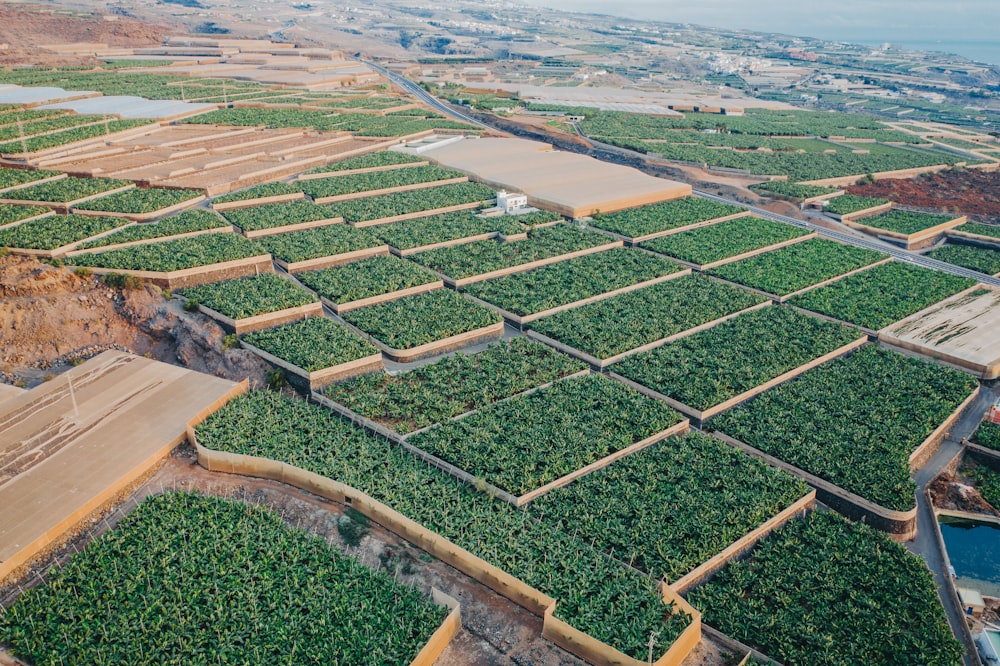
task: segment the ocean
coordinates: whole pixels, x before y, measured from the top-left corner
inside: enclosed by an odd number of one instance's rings
[[[1000,40],[994,41],[957,41],[935,40],[911,40],[901,41],[885,40],[907,50],[932,51],[937,51],[959,55],[974,61],[990,64],[1000,67]],[[887,42],[877,42],[869,40],[861,40],[856,43],[877,47]]]

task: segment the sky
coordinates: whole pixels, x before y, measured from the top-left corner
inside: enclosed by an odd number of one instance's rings
[[[987,42],[1000,48],[1000,0],[838,0],[822,2],[815,0],[698,0],[681,2],[674,0],[523,0],[528,4],[568,10],[618,15],[630,18],[699,24],[717,27],[743,28],[759,31],[808,36],[838,41],[943,42]]]

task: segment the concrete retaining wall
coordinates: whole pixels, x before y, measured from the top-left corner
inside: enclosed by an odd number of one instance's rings
[[[96,267],[86,267],[97,275],[115,273],[134,276],[162,288],[173,290],[274,271],[270,254],[255,257],[182,270],[167,272],[146,271],[122,269],[111,269]]]

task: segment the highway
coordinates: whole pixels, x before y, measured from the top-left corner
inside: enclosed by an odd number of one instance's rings
[[[1000,279],[962,267],[933,259],[907,251],[896,246],[873,239],[867,239],[830,229],[805,221],[775,213],[731,199],[695,189],[694,194],[700,197],[747,208],[757,216],[815,231],[821,236],[846,244],[887,253],[897,260],[935,270],[974,279],[986,285],[1000,287]],[[503,131],[479,120],[452,108],[412,81],[374,63],[355,56],[354,59],[368,66],[389,79],[390,81],[427,104],[432,108],[450,117],[488,130]],[[599,144],[602,149],[644,159],[646,156],[640,153],[604,144]]]

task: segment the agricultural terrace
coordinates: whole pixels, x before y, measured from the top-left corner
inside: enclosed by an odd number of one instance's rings
[[[925,255],[930,258],[960,266],[989,275],[1000,274],[1000,250],[971,245],[947,243],[930,251]]]
[[[875,197],[867,197],[848,194],[846,194],[833,198],[823,207],[823,211],[837,215],[846,215],[891,203],[889,200]]]
[[[51,209],[46,207],[27,205],[4,204],[0,206],[0,225],[5,225],[41,215],[51,212]]]
[[[775,197],[786,198],[794,200],[801,200],[833,194],[837,192],[837,188],[784,181],[770,181],[761,184],[751,185],[749,189],[759,194]]]
[[[28,169],[0,168],[0,191],[37,181],[62,175],[59,171]]]
[[[529,271],[469,285],[464,288],[467,293],[517,315],[537,313],[680,272],[683,267],[664,258],[634,249],[617,248],[568,260]]]
[[[881,214],[856,220],[855,223],[886,231],[909,235],[946,223],[955,219],[953,215],[939,215],[909,211],[898,209],[894,209]]]
[[[530,505],[529,513],[547,522],[597,537],[594,546],[620,561],[627,563],[657,578],[674,582],[777,514],[809,492],[805,483],[713,438],[692,431],[684,436],[673,437],[619,460],[572,483],[540,497]],[[601,510],[594,510],[595,498],[600,498]]]
[[[689,624],[690,618],[664,603],[655,581],[610,559],[590,547],[591,535],[573,532],[553,523],[524,519],[524,513],[513,506],[493,498],[410,455],[406,451],[360,429],[320,407],[271,392],[257,391],[235,399],[196,428],[199,444],[209,449],[268,458],[299,467],[358,489],[455,544],[558,600],[555,617],[636,659],[646,659],[650,631],[660,631],[657,645],[664,651]]]
[[[204,191],[192,189],[134,188],[128,190],[90,200],[74,206],[75,209],[112,213],[129,214],[138,214],[151,213],[181,204],[204,195]]]
[[[95,254],[75,256],[68,262],[75,266],[87,266],[118,270],[133,270],[167,272],[205,266],[264,255],[267,250],[253,241],[236,234],[219,233],[144,244],[138,246],[111,250]]]
[[[972,439],[976,444],[995,450],[1000,451],[1000,424],[995,424],[988,421],[984,421],[979,426]]]
[[[458,354],[400,374],[378,373],[355,378],[326,388],[325,395],[360,415],[402,434],[432,425],[586,369],[585,365],[525,337],[518,337],[492,345],[476,355]]]
[[[106,95],[133,95],[155,100],[176,100],[218,96],[218,101],[222,101],[224,90],[228,91],[230,102],[234,95],[250,92],[262,93],[266,90],[259,83],[226,79],[214,79],[204,78],[193,81],[189,78],[166,74],[149,74],[132,72],[104,71],[83,71],[76,67],[46,69],[38,68],[17,68],[0,73],[0,82],[25,86],[42,86],[61,87],[67,90],[87,90],[98,91]],[[281,91],[282,96],[288,92]]]
[[[1000,239],[1000,225],[996,224],[987,224],[971,222],[956,227],[953,231],[979,235]]]
[[[437,290],[350,311],[343,314],[345,320],[393,349],[405,350],[500,323],[502,319],[499,315],[464,298],[452,290]]]
[[[341,161],[312,169],[306,174],[327,173],[394,166],[402,166],[424,162],[424,158],[394,151],[380,151],[346,159]]]
[[[610,214],[595,214],[589,225],[616,233],[629,238],[639,238],[660,232],[682,228],[710,220],[738,214],[746,210],[740,207],[693,196],[622,211]]]
[[[711,269],[708,274],[782,297],[885,259],[887,255],[879,252],[841,244],[825,239],[810,239],[796,244]]]
[[[298,280],[328,300],[338,305],[395,292],[438,281],[437,276],[423,268],[403,259],[391,255],[373,257],[322,270],[304,272],[297,275]]]
[[[709,421],[708,426],[890,510],[907,511],[915,506],[915,486],[910,477],[909,457],[923,441],[955,411],[977,386],[975,379],[965,373],[869,345],[846,357],[828,362]]]
[[[106,178],[83,178],[68,177],[50,181],[28,186],[6,193],[6,198],[22,201],[29,201],[53,204],[65,204],[127,186],[133,185],[131,181]]]
[[[315,296],[281,275],[273,273],[262,274],[183,289],[177,293],[189,300],[212,309],[221,314],[234,320],[238,320],[306,305],[318,301]]]
[[[794,305],[872,330],[879,330],[889,325],[976,284],[975,280],[900,262],[892,261],[843,279],[792,298],[789,302]]]
[[[360,136],[387,137],[404,136],[434,129],[454,129],[471,130],[475,128],[465,123],[444,119],[426,119],[414,116],[388,115],[382,116],[366,113],[334,113],[301,109],[249,108],[226,108],[183,119],[182,123],[197,124],[249,126],[263,126],[269,128],[308,128],[324,131],[345,131]]]
[[[145,500],[112,530],[95,539],[63,567],[50,572],[42,586],[25,591],[0,618],[0,638],[20,658],[37,664],[58,663],[146,664],[206,662],[225,664],[298,662],[304,657],[327,663],[410,663],[449,612],[433,604],[420,592],[339,552],[321,539],[288,527],[277,512],[231,500],[184,493],[170,493]]]
[[[429,250],[415,255],[412,259],[420,264],[456,280],[485,274],[596,247],[609,245],[612,241],[604,234],[568,223],[528,230],[525,240],[505,241],[497,239],[482,240],[462,245]]]
[[[328,178],[306,180],[299,183],[301,190],[314,199],[346,195],[357,193],[423,184],[429,186],[438,181],[467,177],[462,172],[430,165],[395,170],[339,175],[332,175]]]
[[[342,216],[348,223],[357,223],[404,215],[412,214],[465,204],[484,203],[495,198],[495,192],[489,187],[479,183],[464,182],[438,186],[414,191],[399,192],[332,204],[330,208],[335,211],[335,215]]]
[[[770,220],[754,217],[743,217],[724,222],[658,238],[642,243],[641,247],[684,261],[699,265],[709,264],[809,235],[810,231]]]
[[[748,559],[732,561],[706,584],[688,593],[687,600],[703,611],[706,623],[790,666],[852,666],[862,664],[959,666],[964,650],[951,634],[931,575],[925,562],[885,535],[861,523],[853,523],[832,512],[813,512],[803,519],[791,521],[758,544]]]
[[[511,215],[480,217],[476,211],[455,211],[455,212],[376,226],[372,230],[383,242],[400,251],[410,250],[430,245],[497,233],[508,235],[523,233],[522,217],[529,218],[532,214],[517,217]],[[558,216],[552,215],[547,221],[559,220]]]
[[[294,201],[286,203],[276,203],[237,209],[227,210],[222,213],[225,218],[234,225],[246,232],[274,229],[305,223],[336,218],[338,215],[330,206],[320,205],[310,201]]]
[[[54,215],[26,221],[0,230],[0,247],[48,251],[55,250],[129,224],[129,220],[121,218],[87,216],[71,214],[72,215]]]
[[[516,496],[523,495],[659,433],[681,422],[681,415],[666,406],[602,375],[594,374],[560,381],[530,394],[488,406],[465,418],[440,424],[410,436],[410,443]]]
[[[858,340],[860,336],[857,331],[841,324],[826,322],[785,307],[774,306],[746,313],[709,329],[625,359],[612,367],[615,373],[702,412]]]
[[[862,115],[794,110],[747,109],[745,117],[690,113],[681,118],[612,112],[590,113],[580,127],[586,135],[602,142],[674,160],[742,170],[759,175],[787,175],[791,181],[804,181],[955,163],[969,158],[932,148],[925,140],[890,128],[871,117]],[[849,139],[873,140],[877,143],[851,144]],[[889,143],[923,144],[903,147]],[[853,152],[858,147],[865,152]]]
[[[88,249],[129,242],[153,240],[171,236],[201,231],[225,228],[229,229],[230,225],[223,219],[211,211],[200,209],[196,209],[183,212],[152,223],[137,224],[120,229],[99,239],[79,244],[78,249]]]
[[[212,203],[216,204],[229,203],[292,194],[298,194],[303,191],[300,187],[282,182],[277,181],[275,182],[263,183],[215,198]]]
[[[262,237],[257,241],[277,259],[289,263],[294,263],[349,253],[381,246],[382,242],[366,229],[360,229],[342,224],[333,224],[305,230],[276,234]]]
[[[87,139],[92,139],[143,126],[150,125],[156,121],[148,119],[118,119],[90,125],[74,127],[25,139],[0,143],[0,154],[18,154],[34,152],[64,145]]]
[[[381,353],[379,349],[344,326],[325,317],[309,317],[297,322],[250,333],[241,338],[245,342],[308,372],[314,372]]]
[[[580,307],[566,310],[532,322],[528,328],[599,359],[607,359],[765,302],[766,298],[752,294],[737,287],[700,276],[685,276],[618,295]]]

